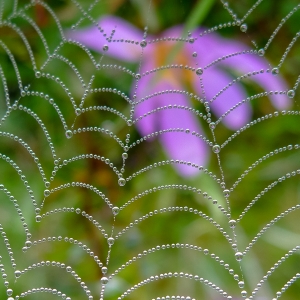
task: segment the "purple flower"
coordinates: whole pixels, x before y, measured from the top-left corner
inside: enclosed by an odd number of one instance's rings
[[[267,60],[250,51],[249,47],[237,41],[226,39],[214,33],[201,36],[199,28],[191,33],[187,41],[182,41],[182,46],[175,54],[171,62],[167,62],[171,55],[174,47],[179,42],[175,40],[182,36],[183,26],[178,26],[168,29],[159,36],[150,36],[146,37],[147,45],[140,44],[143,40],[143,32],[121,19],[110,16],[105,16],[100,20],[99,25],[104,32],[95,26],[66,33],[67,37],[80,42],[89,48],[124,61],[137,62],[141,60],[140,73],[141,77],[134,82],[131,94],[136,96],[135,117],[146,116],[136,122],[136,126],[143,136],[157,131],[178,128],[189,129],[190,133],[162,133],[159,138],[167,154],[171,159],[189,161],[198,165],[205,165],[211,150],[206,142],[191,133],[195,132],[204,136],[200,122],[195,114],[189,110],[181,109],[177,106],[192,107],[190,97],[184,93],[173,91],[188,91],[207,102],[215,117],[219,118],[239,102],[247,98],[244,88],[236,77],[244,75],[258,85],[262,91],[286,91],[287,87],[281,76],[275,76],[265,70],[271,68]],[[246,101],[221,119],[228,128],[235,130],[249,122],[252,112],[250,104]],[[286,109],[290,104],[290,100],[286,95],[274,94],[269,97],[276,109]],[[195,175],[199,170],[183,164],[177,164],[178,171],[185,176]],[[154,113],[147,114],[157,108],[171,105],[174,107],[159,110]],[[183,65],[183,69],[179,67],[164,68],[165,64],[172,65]],[[115,31],[111,43],[107,38],[114,29]],[[104,45],[108,45],[108,51],[103,50]],[[164,67],[157,71],[152,71],[159,67]],[[266,101],[262,97],[256,101]],[[200,68],[199,74],[195,71]],[[202,103],[199,107],[205,108]]]

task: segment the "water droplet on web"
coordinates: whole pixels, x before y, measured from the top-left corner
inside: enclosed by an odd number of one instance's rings
[[[75,112],[78,117],[81,113],[81,109],[80,108],[76,108]]]
[[[230,194],[230,190],[226,189],[225,190],[224,188],[223,193],[225,197],[229,197]]]
[[[117,215],[119,212],[119,207],[113,207],[112,211],[114,215]]]
[[[16,278],[19,278],[21,275],[21,271],[17,270],[14,272]]]
[[[190,38],[189,41],[189,43],[192,43],[190,44],[194,43],[195,39],[194,38]]]
[[[106,268],[108,267],[104,266],[101,268],[102,273],[105,274],[106,274],[108,269]]]
[[[245,24],[243,24],[240,26],[240,30],[243,32],[246,32],[248,27],[247,28],[247,24],[243,23]]]
[[[241,252],[236,252],[235,255],[235,257],[237,261],[241,261],[243,257],[243,253]]]
[[[122,152],[122,157],[123,159],[127,159],[128,157],[128,153],[124,152],[123,154]]]
[[[40,215],[37,215],[36,218],[36,222],[40,222],[42,218]]]
[[[128,120],[127,123],[128,126],[132,126],[132,121],[130,120]]]
[[[218,145],[214,145],[212,149],[214,153],[220,153],[221,147]]]
[[[279,70],[276,66],[275,68],[273,68],[271,72],[273,76],[274,75],[275,76],[279,74]]]
[[[141,79],[141,75],[137,73],[135,76],[136,79]]]
[[[209,126],[211,129],[215,129],[216,126],[214,122],[211,122],[209,125]]]
[[[295,91],[294,90],[290,90],[287,92],[287,96],[290,98],[294,98],[295,95]]]
[[[120,178],[118,181],[118,183],[120,186],[124,186],[126,184],[126,180],[124,178]]]
[[[242,291],[241,292],[242,297],[246,297],[247,295],[247,291],[244,290]]]
[[[45,191],[44,189],[44,196],[47,197],[50,195],[50,190],[46,189]]]
[[[197,57],[197,52],[193,52],[192,56],[195,57]]]
[[[140,46],[143,48],[147,46],[147,42],[144,40],[140,42]]]
[[[105,44],[103,47],[103,51],[108,51],[109,48],[108,45]]]
[[[101,283],[104,284],[104,285],[108,283],[108,278],[106,277],[102,277],[101,279]]]
[[[196,74],[199,76],[203,74],[203,69],[202,68],[198,68],[197,70],[196,68]]]
[[[113,239],[115,238],[110,237],[107,239],[108,245],[112,246],[110,245],[113,245],[115,240]]]
[[[236,220],[233,220],[233,219],[229,221],[229,224],[230,228],[235,228],[236,224]]]
[[[240,288],[244,288],[244,281],[240,281],[239,280],[238,285]]]
[[[11,289],[7,289],[7,296],[11,296],[13,292],[13,290]]]
[[[264,56],[265,52],[265,50],[263,49],[259,49],[258,52],[259,57],[260,56]]]
[[[35,74],[36,78],[40,78],[41,76],[41,72],[39,71],[38,70]]]
[[[31,241],[27,240],[25,243],[26,247],[29,247],[27,248],[31,247],[32,243]]]
[[[71,130],[67,130],[65,133],[66,137],[69,139],[73,136],[73,132]]]

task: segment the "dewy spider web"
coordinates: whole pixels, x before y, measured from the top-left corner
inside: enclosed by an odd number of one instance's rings
[[[0,8],[1,58],[0,64],[1,90],[0,156],[1,224],[1,299],[252,299],[298,299],[300,270],[299,259],[300,242],[299,229],[299,132],[297,102],[292,106],[291,99],[295,98],[300,78],[297,73],[298,24],[300,4],[291,1],[286,5],[273,4],[271,0],[247,1],[243,4],[220,1],[214,7],[226,20],[205,29],[186,28],[182,35],[172,35],[176,30],[157,36],[147,34],[152,11],[160,6],[155,2],[137,2],[147,11],[144,33],[138,41],[118,35],[124,28],[100,26],[108,6],[117,7],[121,1],[73,1],[64,7],[57,2],[2,0]],[[219,55],[222,51],[212,48],[205,42],[227,30],[236,33],[252,47]],[[184,159],[168,156],[156,140],[167,136],[175,137],[176,149],[200,145],[204,152]],[[255,28],[254,15],[266,10],[267,4],[275,10],[286,9],[270,15],[272,32],[253,41],[251,27]],[[204,80],[211,70],[220,67],[231,79],[210,98]],[[92,24],[96,29],[102,49],[98,52],[72,37],[74,32]],[[249,95],[244,99],[237,99],[229,108],[218,115],[211,114],[220,97],[232,103],[225,95],[243,83]],[[273,66],[267,64],[263,57],[279,40],[280,33],[285,30],[287,40],[288,23],[294,36],[274,51],[284,50]],[[250,82],[260,83],[261,74],[268,76],[268,82],[281,82],[281,73],[287,73],[290,87],[282,90],[264,90]],[[253,120],[234,128],[233,132],[222,125],[239,118],[244,106],[253,107]],[[138,53],[137,63],[112,59],[114,51],[126,51],[131,54]],[[194,131],[181,125],[184,118],[196,118],[203,131]],[[266,68],[258,69],[247,62],[249,55],[266,64]],[[168,81],[170,77],[187,82],[181,85],[159,86],[160,82]],[[204,66],[199,63],[206,52],[215,53]],[[242,74],[232,73],[234,59]],[[146,63],[155,56],[158,61],[158,67]],[[181,105],[182,96],[190,101],[189,105]],[[171,0],[169,5],[186,4]],[[150,126],[148,132],[143,131],[142,126]],[[150,103],[151,110],[142,111]],[[206,150],[212,154],[209,162]],[[205,79],[215,82],[218,77]]]

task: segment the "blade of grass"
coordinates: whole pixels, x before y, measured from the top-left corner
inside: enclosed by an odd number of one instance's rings
[[[188,32],[191,31],[201,24],[201,23],[205,18],[208,14],[210,10],[215,2],[215,0],[200,0],[196,5],[193,11],[189,17],[188,18],[183,30],[182,35],[183,36],[187,35]],[[184,44],[183,42],[177,42],[172,49],[169,54],[166,60],[166,65],[170,64],[173,61],[177,54],[182,48]],[[152,79],[155,81],[159,81],[162,75],[159,72],[155,74],[157,75]]]
[[[200,0],[196,5],[192,13],[191,14],[188,18],[183,30],[182,35],[186,36],[189,31],[191,31],[201,24],[209,12],[213,5],[215,1],[216,0]],[[183,47],[184,43],[180,42],[178,42],[172,49],[169,56],[168,55],[167,64],[168,64],[175,58],[177,54],[181,49]]]

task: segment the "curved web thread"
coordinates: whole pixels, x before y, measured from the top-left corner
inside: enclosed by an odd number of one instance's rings
[[[244,22],[262,1],[257,1],[240,21],[228,4],[221,2],[233,18],[232,22],[222,23],[203,31],[188,32],[185,37],[176,29],[165,32],[161,37],[148,36],[147,21],[140,39],[119,38],[119,26],[112,31],[101,23],[94,26],[104,41],[98,63],[90,46],[67,37],[66,30],[51,6],[42,1],[32,1],[23,6],[15,0],[12,5],[2,0],[1,13],[3,21],[1,26],[22,43],[34,75],[29,79],[22,75],[19,59],[7,39],[0,42],[6,61],[1,62],[1,76],[6,107],[1,120],[1,135],[4,147],[1,154],[3,202],[9,200],[12,204],[25,232],[21,243],[11,242],[5,226],[0,226],[4,248],[2,274],[6,294],[9,300],[48,293],[64,299],[88,299],[99,298],[118,299],[147,296],[156,299],[196,299],[203,296],[230,299],[239,294],[250,299],[258,298],[260,290],[265,286],[263,293],[276,299],[283,296],[290,286],[296,285],[300,273],[291,274],[282,288],[276,287],[273,291],[267,281],[288,258],[297,255],[298,245],[293,245],[271,270],[258,269],[255,276],[246,275],[250,264],[244,263],[252,249],[265,233],[275,228],[274,224],[298,211],[298,205],[287,203],[287,207],[274,210],[275,215],[268,220],[262,220],[262,225],[253,239],[246,243],[247,236],[242,232],[248,228],[242,221],[260,201],[280,185],[297,177],[299,170],[295,165],[261,189],[253,199],[246,197],[242,207],[235,208],[234,191],[264,162],[287,150],[298,150],[298,144],[286,145],[286,141],[255,159],[251,167],[243,171],[231,188],[222,153],[250,130],[280,116],[293,121],[299,114],[297,110],[284,110],[295,95],[299,79],[291,90],[276,77],[297,40],[298,34],[290,41],[276,67],[271,67],[261,59],[278,31],[297,10],[298,6],[292,9],[272,34],[265,47],[258,49],[241,48],[237,42],[232,48],[222,39],[224,49],[220,49],[215,31],[238,26],[243,33],[249,30]],[[233,283],[228,286],[212,273],[178,264],[159,267],[159,262],[153,270],[147,266],[141,279],[128,280],[127,287],[118,286],[122,273],[135,272],[134,266],[140,261],[148,260],[155,265],[155,260],[148,258],[153,254],[165,252],[175,253],[171,258],[183,261],[189,250],[201,254],[191,255],[194,265],[205,262],[212,268],[220,268]],[[186,232],[163,239],[147,234],[148,224],[164,226],[162,221],[171,222],[165,215],[176,215],[183,228],[191,228],[190,223],[205,225],[212,236],[220,233],[225,255],[210,243],[206,247],[204,241],[186,236]],[[66,254],[65,260],[71,263],[39,257],[31,258],[45,242],[55,246],[47,246],[54,251],[63,242],[90,257],[86,261],[97,269],[97,288],[85,282],[77,263]],[[58,269],[59,274],[67,274],[71,285],[75,284],[79,292],[77,297],[70,289],[35,286],[26,291],[11,288],[32,272],[47,273],[49,269]],[[82,168],[101,169],[112,176],[111,182],[117,182],[116,188],[125,190],[118,200],[92,177],[76,181],[73,174]],[[35,21],[33,12],[36,6],[41,6],[56,25],[57,39],[51,52],[42,27]],[[269,97],[278,111],[257,118],[243,125],[238,118],[250,108],[249,103],[264,101]],[[138,147],[154,143],[157,136],[166,149],[166,153],[154,155],[141,167],[129,159],[139,153]],[[80,223],[84,221],[97,231],[81,241],[76,232],[65,229],[62,221],[70,212]],[[265,90],[231,102],[225,99],[235,87],[249,80],[256,82]],[[128,75],[134,82],[133,89],[126,92],[117,86],[102,85],[97,75],[104,74]],[[150,240],[138,243],[120,263],[118,243],[127,246],[126,236],[137,227]],[[127,45],[136,55],[137,68],[132,69],[121,62],[109,63],[109,57],[114,55],[115,48]],[[73,1],[80,16],[72,29],[76,29],[85,20],[95,25],[96,19],[92,16],[102,1],[94,1],[85,8],[85,3]],[[35,31],[46,53],[46,59],[36,58],[30,35],[22,30],[19,19],[26,20]],[[186,179],[173,175],[163,180],[154,177],[168,172],[192,176],[202,173],[209,185],[200,189],[197,181],[191,185],[184,184]],[[179,43],[181,48],[175,53],[174,60],[165,64],[163,58],[156,67],[148,57],[158,52],[169,51]],[[190,288],[189,292],[174,289],[174,284],[167,285],[169,297],[164,290],[151,294],[152,284],[177,280]],[[98,150],[91,146],[90,153],[82,153],[80,137],[87,134],[102,141]],[[49,222],[62,222],[58,227],[62,234],[40,236],[48,219],[59,215],[64,216]],[[68,51],[63,52],[67,45],[81,54],[92,69],[89,76]],[[40,131],[35,143],[23,131],[29,116],[34,119],[33,123]],[[222,143],[217,131],[223,122],[235,131]],[[18,91],[10,91],[7,64],[14,70]],[[70,204],[54,200],[79,196],[67,192],[82,189],[82,201],[70,200]],[[53,62],[61,62],[72,77],[72,87]],[[93,94],[105,95],[114,100],[100,105],[93,103]],[[219,66],[235,70],[234,64],[242,64],[237,70],[243,74],[231,76],[218,70]],[[216,49],[215,55],[201,61],[207,50],[200,50],[207,44]],[[100,126],[91,115],[103,112],[101,119],[113,120]],[[58,135],[66,144],[69,140],[78,150],[64,151]],[[209,152],[215,161],[216,167],[204,166]],[[152,198],[152,194],[167,192],[168,203],[163,197]],[[118,154],[110,156],[106,143],[111,144]],[[45,116],[44,107],[51,112],[55,125]],[[185,147],[195,148],[183,158],[181,149]],[[211,89],[210,79],[218,78],[217,89]],[[24,187],[15,191],[13,184],[21,181]],[[55,90],[62,90],[65,100],[58,98]],[[96,209],[87,205],[91,199],[96,199]],[[130,185],[138,180],[142,181],[130,192]],[[52,84],[53,90],[44,88],[45,83]],[[100,241],[101,249],[92,241],[96,238]],[[176,80],[166,80],[173,75],[167,72],[174,72]],[[134,127],[140,130],[141,136],[137,138]],[[173,199],[181,195],[183,204]],[[200,124],[187,123],[186,120],[196,120]],[[252,256],[249,260],[256,263],[260,260]],[[192,88],[185,82],[186,78],[193,84]],[[196,287],[191,288],[189,281],[194,281]],[[24,155],[23,159],[16,155],[18,151]],[[40,226],[34,230],[34,220]],[[34,171],[27,163],[37,166]],[[259,77],[264,75],[268,76],[267,81]],[[32,202],[34,209],[28,214]],[[42,149],[36,146],[41,141]],[[223,105],[223,112],[217,109]],[[199,150],[203,157],[198,157]],[[204,260],[200,256],[209,257]]]

